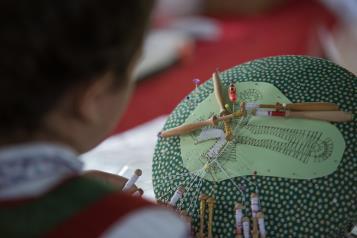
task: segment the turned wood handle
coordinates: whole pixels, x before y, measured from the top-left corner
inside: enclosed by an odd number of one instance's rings
[[[160,136],[164,138],[175,136],[184,135],[201,128],[205,126],[214,125],[216,125],[217,121],[217,117],[213,117],[209,119],[204,121],[201,121],[193,123],[185,124],[168,130],[160,132]]]
[[[212,76],[213,81],[214,89],[215,96],[220,109],[220,112],[226,112],[225,104],[224,101],[222,93],[221,78],[220,80],[219,74],[218,72],[214,72]]]
[[[344,122],[351,121],[352,119],[352,113],[340,111],[287,111],[286,113],[286,117],[303,118],[307,119],[320,120],[334,122]]]
[[[335,103],[321,102],[307,102],[303,103],[297,103],[287,104],[286,107],[287,110],[300,111],[338,111],[339,109],[338,105],[334,104]]]
[[[321,102],[305,102],[303,103],[294,103],[286,104],[285,110],[297,111],[338,111],[339,109],[338,105],[334,104],[335,103]],[[277,104],[261,104],[260,103],[259,108],[268,108],[279,109],[283,109],[282,104],[280,104],[278,103],[281,108],[276,108],[278,107]]]

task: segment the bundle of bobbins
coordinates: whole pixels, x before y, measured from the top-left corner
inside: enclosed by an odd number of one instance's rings
[[[259,201],[258,197],[256,193],[251,193],[251,213],[252,215],[250,219],[246,214],[245,216],[243,211],[244,207],[241,203],[237,203],[235,207],[236,229],[236,238],[264,238],[266,237],[266,233],[264,217],[263,213],[259,206]]]
[[[198,238],[212,238],[213,236],[212,231],[214,208],[216,201],[214,197],[210,197],[204,194],[201,194],[199,198],[200,202],[200,226],[199,231]],[[205,221],[206,211],[208,212],[207,230],[208,232],[206,236],[205,232]],[[207,210],[206,208],[207,205]]]

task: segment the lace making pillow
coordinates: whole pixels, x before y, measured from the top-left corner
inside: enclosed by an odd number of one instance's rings
[[[153,160],[153,181],[156,198],[162,201],[169,201],[180,186],[185,188],[184,196],[176,204],[177,208],[186,211],[192,218],[192,227],[195,234],[199,237],[210,235],[214,237],[236,237],[236,204],[242,204],[242,216],[249,218],[251,230],[254,226],[252,217],[258,209],[264,214],[265,228],[267,237],[338,237],[347,232],[357,221],[357,153],[356,121],[332,123],[314,120],[279,117],[259,117],[248,113],[248,115],[231,120],[230,125],[233,135],[233,140],[226,140],[224,135],[225,125],[221,121],[215,126],[208,126],[184,135],[158,139]],[[240,111],[240,102],[263,104],[310,102],[328,102],[337,104],[341,110],[355,113],[357,106],[357,77],[344,69],[326,60],[300,56],[280,56],[256,60],[235,67],[221,73],[222,91],[230,111]],[[164,130],[176,127],[186,123],[204,121],[215,115],[219,116],[220,111],[214,95],[212,80],[208,80],[191,93],[176,108],[167,120]],[[226,94],[230,84],[235,84],[238,97],[237,103],[233,105]],[[210,208],[200,201],[202,194],[213,199],[214,205]]]

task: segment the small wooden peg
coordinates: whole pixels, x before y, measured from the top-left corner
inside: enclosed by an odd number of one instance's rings
[[[227,141],[231,141],[232,140],[234,136],[233,135],[233,131],[229,122],[227,121],[223,121],[224,124],[225,138]]]

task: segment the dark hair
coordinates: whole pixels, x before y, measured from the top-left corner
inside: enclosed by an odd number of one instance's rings
[[[34,131],[39,127],[42,119],[46,113],[52,109],[68,89],[86,81],[92,80],[111,69],[115,69],[118,77],[124,79],[130,62],[141,44],[150,13],[153,4],[153,0],[129,0],[125,1],[117,0],[1,0],[0,5],[0,136],[3,137],[18,129],[28,131]]]

